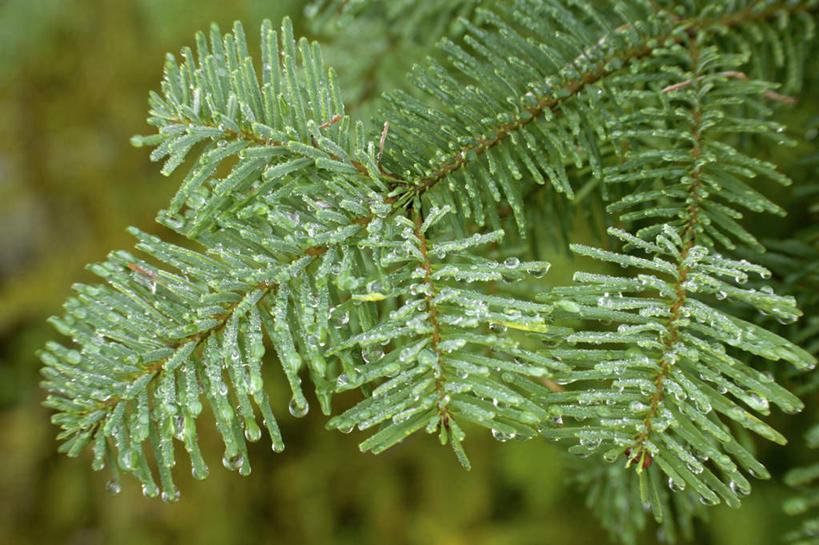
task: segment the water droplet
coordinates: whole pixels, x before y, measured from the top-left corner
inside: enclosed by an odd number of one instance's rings
[[[516,268],[520,263],[519,259],[515,257],[511,257],[506,259],[503,263],[506,268],[512,269]]]
[[[529,275],[535,278],[542,278],[546,274],[549,269],[548,265],[543,267],[535,267],[531,268],[527,271]]]
[[[149,484],[143,483],[142,488],[142,492],[145,497],[151,498],[156,497],[158,491],[155,484],[151,484],[149,487]]]
[[[489,327],[490,331],[500,334],[502,334],[506,332],[507,328],[506,326],[500,323],[494,322],[490,322]]]
[[[738,495],[747,495],[751,493],[750,487],[745,487],[739,484],[734,481],[730,481],[729,486],[734,493]]]
[[[308,414],[309,410],[309,403],[304,399],[303,404],[301,407],[295,397],[291,399],[288,408],[291,415],[297,418],[303,417]]]
[[[243,454],[238,454],[229,459],[226,452],[222,459],[223,466],[227,469],[232,470],[236,470],[240,468],[244,465],[245,460]]]
[[[350,424],[346,426],[339,426],[338,429],[341,433],[346,434],[347,434],[351,433],[354,427],[354,424]]]
[[[696,466],[695,464],[687,463],[686,465],[689,470],[693,473],[695,474],[699,474],[703,472],[704,468],[703,466],[698,464]]]
[[[106,492],[111,495],[118,495],[121,491],[121,486],[119,482],[114,480],[109,480],[105,486]]]
[[[411,358],[413,354],[413,350],[411,347],[407,347],[409,348],[402,349],[399,355],[399,358],[400,362],[405,363]]]
[[[511,439],[515,438],[516,434],[512,433],[506,433],[499,430],[493,429],[490,431],[495,439],[501,442],[505,442]]]
[[[185,421],[183,416],[179,415],[175,415],[173,418],[173,424],[176,437],[180,440],[183,440],[183,436],[185,425]]]
[[[132,461],[133,461],[131,453],[131,451],[130,450],[125,452],[122,458],[122,463],[123,467],[129,469],[133,469],[134,467]]]
[[[782,324],[783,325],[788,325],[793,323],[797,321],[798,317],[795,315],[789,314],[791,315],[778,316],[777,319],[778,323]]]
[[[709,499],[701,495],[698,498],[700,502],[701,503],[705,505],[715,505],[719,503],[719,499]]]
[[[244,431],[244,435],[247,441],[254,442],[258,441],[261,437],[261,431],[254,423],[251,427],[247,427]]]
[[[752,408],[757,411],[762,412],[769,410],[769,403],[767,399],[755,392],[750,392],[746,399],[746,403]]]
[[[585,447],[590,450],[594,450],[598,448],[602,442],[600,438],[582,438],[578,441],[580,445]]]
[[[172,493],[168,493],[163,490],[161,494],[161,498],[163,502],[168,503],[173,503],[179,500],[180,496],[180,491],[176,490]]]

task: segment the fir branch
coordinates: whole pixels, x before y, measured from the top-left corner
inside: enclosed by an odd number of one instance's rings
[[[372,294],[352,297],[363,305],[386,304],[394,309],[365,331],[332,349],[333,354],[357,345],[364,352],[378,344],[394,346],[387,354],[378,348],[376,358],[368,357],[369,365],[339,378],[340,391],[372,384],[374,394],[329,422],[331,427],[347,431],[356,425],[362,430],[381,424],[380,430],[360,445],[362,450],[383,451],[419,429],[439,433],[442,443],[450,443],[462,465],[470,467],[462,443],[465,435],[457,420],[465,420],[491,429],[498,439],[533,437],[536,425],[548,414],[529,396],[545,398],[550,391],[534,379],[547,378],[566,369],[561,363],[537,353],[535,347],[567,330],[545,325],[543,316],[551,307],[494,295],[490,296],[461,285],[465,283],[500,281],[505,278],[522,280],[529,272],[548,270],[548,263],[510,261],[500,264],[466,252],[470,249],[502,237],[502,233],[479,234],[463,239],[441,239],[447,209],[432,209],[425,219],[415,210],[413,219],[397,215],[386,220],[378,237],[374,232],[364,244],[380,250],[381,258],[373,261],[391,269],[378,276],[396,280]],[[426,233],[436,229],[436,244],[429,245]],[[521,338],[503,333],[514,330]],[[457,252],[457,259],[446,257]],[[390,379],[400,367],[401,373]],[[382,238],[385,234],[399,239]]]
[[[754,5],[712,18],[691,18],[682,22],[673,12],[667,10],[651,11],[651,17],[672,19],[674,26],[664,25],[655,20],[652,24],[660,26],[661,32],[646,34],[634,40],[635,30],[652,26],[648,21],[625,22],[599,39],[596,44],[569,61],[554,75],[546,78],[546,92],[538,88],[539,84],[531,82],[510,97],[497,96],[493,105],[507,102],[516,106],[515,111],[506,114],[512,121],[480,127],[481,135],[459,135],[446,151],[438,152],[447,158],[426,168],[415,165],[416,175],[394,156],[400,166],[393,167],[394,171],[406,170],[405,181],[393,183],[393,187],[404,185],[410,187],[413,195],[420,195],[525,128],[531,123],[544,117],[548,120],[560,118],[566,106],[587,88],[618,72],[632,63],[651,55],[659,44],[667,46],[702,31],[712,31],[729,28],[747,23],[766,21],[783,13],[815,12],[817,8],[811,1],[793,4],[773,4],[761,9]],[[416,119],[421,117],[445,121],[444,132],[453,135],[464,132],[457,129],[459,123],[468,125],[481,114],[475,112],[469,118],[460,113],[474,107],[470,94],[454,93],[450,83],[434,71],[419,75],[427,80],[421,88],[449,102],[447,109],[419,115],[420,109],[410,110]],[[454,65],[464,71],[468,78],[479,81],[475,74],[483,71],[487,74],[500,71],[496,58],[486,54],[486,60],[479,61],[451,45],[446,47]],[[512,42],[524,40],[493,14],[483,11],[484,16],[495,24]],[[475,37],[471,43],[493,45],[484,38],[484,33],[464,21]],[[405,96],[396,96],[393,114],[406,114],[402,100],[410,100]],[[510,68],[498,77],[505,82],[519,79],[511,69],[514,64],[509,63]],[[545,54],[541,63],[535,58],[524,61],[514,58],[515,63],[551,64],[551,59]],[[401,150],[419,147],[419,143],[411,137],[406,143],[397,147]],[[467,70],[457,63],[465,58],[475,64]],[[556,187],[572,196],[571,188],[565,185]],[[766,96],[785,99],[767,89]],[[516,168],[510,166],[511,177],[516,178]],[[469,142],[466,146],[452,145],[463,140]],[[532,5],[529,10],[537,12],[542,8]],[[521,44],[515,53],[525,50]],[[476,45],[477,51],[482,52],[482,45]],[[607,53],[613,43],[614,53]]]
[[[363,398],[327,423],[341,431],[376,429],[359,447],[377,454],[422,429],[448,443],[466,468],[463,421],[491,431],[498,440],[542,436],[572,440],[574,454],[597,453],[636,469],[593,467],[585,482],[626,491],[613,500],[646,503],[667,536],[687,527],[700,502],[737,504],[750,485],[747,476],[767,477],[767,471],[737,438],[737,425],[781,444],[785,438],[751,412],[769,415],[771,402],[790,413],[803,406],[794,395],[743,361],[750,355],[804,369],[816,364],[812,355],[772,330],[740,317],[753,310],[789,323],[801,316],[793,297],[743,285],[751,274],[767,280],[771,273],[754,258],[737,259],[737,247],[764,248],[741,222],[744,211],[785,213],[748,182],[757,175],[786,186],[790,181],[771,164],[741,150],[737,137],[750,134],[779,141],[781,127],[769,120],[771,102],[785,101],[748,61],[753,47],[723,38],[743,31],[782,34],[774,22],[816,16],[818,2],[722,2],[705,5],[648,1],[604,3],[518,0],[464,21],[463,45],[443,40],[444,64],[432,61],[411,75],[428,102],[398,92],[388,96],[383,131],[370,131],[346,115],[334,71],[325,69],[318,45],[295,39],[287,18],[279,34],[264,22],[259,79],[240,24],[229,34],[197,35],[197,55],[186,47],[180,64],[168,57],[161,93],[152,93],[149,123],[158,131],[133,143],[155,146],[152,160],[166,159],[163,174],[188,164],[181,187],[158,220],[187,238],[198,250],[185,249],[133,230],[151,263],[119,251],[91,269],[109,284],[78,287],[54,324],[79,350],[49,342],[39,355],[63,450],[74,457],[91,444],[94,469],[110,465],[116,489],[120,470],[134,474],[149,495],[174,500],[175,439],[183,443],[198,479],[208,474],[194,427],[206,397],[225,445],[224,466],[248,474],[247,442],[260,439],[259,412],[276,451],[284,447],[263,383],[263,355],[271,345],[291,390],[290,413],[302,417],[309,408],[301,377],[309,375],[322,411],[330,416],[333,395],[359,389]],[[591,195],[607,202],[604,219],[616,250],[573,244],[576,254],[634,270],[632,275],[577,271],[573,286],[551,288],[535,280],[550,267],[543,261],[521,261],[503,229],[512,216],[522,237],[559,223],[568,234],[574,206]],[[630,537],[646,517],[607,521]],[[799,80],[798,58],[786,67],[789,93]]]
[[[637,461],[640,468],[649,462],[650,458],[645,448],[646,441],[651,437],[653,420],[657,417],[671,367],[675,363],[671,357],[674,345],[679,341],[679,323],[687,294],[685,287],[688,275],[691,271],[688,262],[688,254],[696,242],[696,226],[700,209],[700,196],[699,189],[702,184],[700,166],[700,160],[702,140],[702,114],[700,101],[695,101],[692,105],[692,113],[693,121],[690,128],[692,145],[691,150],[691,163],[695,168],[689,173],[692,180],[688,188],[688,207],[686,211],[687,217],[683,218],[684,226],[681,237],[683,243],[675,273],[676,280],[672,289],[674,294],[665,328],[668,332],[663,342],[662,354],[660,358],[659,371],[654,379],[655,392],[650,398],[648,410],[643,419],[643,429],[629,448],[628,455],[632,457],[629,462]],[[688,47],[692,67],[698,67],[699,46],[696,36],[690,40]],[[698,96],[699,89],[695,85],[694,96]],[[699,82],[699,74],[694,81]]]
[[[610,134],[630,139],[625,161],[608,169],[607,183],[630,184],[631,191],[608,208],[615,214],[639,205],[641,210],[620,217],[639,226],[634,235],[624,229],[608,229],[627,250],[643,250],[653,260],[574,244],[574,252],[601,260],[648,271],[633,278],[577,273],[574,278],[584,285],[556,290],[556,295],[572,297],[581,308],[577,316],[597,321],[610,320],[617,324],[615,333],[606,327],[573,333],[568,340],[577,347],[554,351],[575,362],[577,380],[596,385],[563,394],[564,401],[553,406],[556,415],[596,419],[596,423],[547,431],[548,436],[578,438],[581,451],[605,450],[604,456],[611,461],[625,453],[627,465],[635,465],[640,478],[641,500],[649,503],[658,523],[664,520],[661,496],[652,491],[658,479],[655,461],[674,487],[692,486],[703,503],[739,504],[739,496],[751,486],[736,464],[755,476],[767,476],[765,469],[737,444],[729,428],[713,415],[717,412],[773,441],[783,443],[785,438],[730,401],[722,392],[729,393],[763,415],[769,413],[768,399],[789,412],[800,410],[802,402],[761,374],[739,364],[727,347],[745,350],[771,360],[784,359],[802,369],[815,365],[814,357],[782,338],[736,318],[702,298],[706,295],[742,302],[791,322],[801,315],[792,298],[735,286],[719,277],[743,284],[752,270],[769,279],[770,271],[747,261],[726,258],[714,251],[717,243],[734,250],[733,237],[744,243],[759,243],[734,221],[742,216],[732,206],[777,212],[777,208],[735,178],[724,182],[723,168],[736,163],[783,183],[789,182],[766,164],[744,156],[718,137],[740,131],[775,132],[777,127],[724,114],[716,124],[715,108],[728,91],[750,97],[759,91],[754,82],[724,76],[738,59],[721,58],[713,47],[702,47],[702,32],[669,49],[663,62],[671,77],[676,61],[688,68],[682,79],[691,83],[668,92],[636,91],[633,96],[662,101],[659,109],[644,105],[614,123]],[[625,346],[630,348],[605,351],[583,345]],[[679,145],[658,146],[657,138],[675,140]],[[720,391],[705,382],[714,382]]]

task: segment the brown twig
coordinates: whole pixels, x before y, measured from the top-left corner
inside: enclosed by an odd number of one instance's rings
[[[565,391],[565,388],[551,379],[546,377],[540,377],[539,381],[551,391],[557,393]]]
[[[381,161],[385,144],[386,139],[389,128],[389,122],[385,121],[382,133],[380,138],[379,149],[377,156],[377,163],[379,170],[383,172],[383,170],[381,167]]]
[[[445,402],[446,398],[444,366],[442,362],[444,355],[439,345],[441,341],[441,328],[438,319],[438,309],[434,301],[435,286],[432,279],[432,266],[429,258],[427,241],[421,229],[423,218],[419,209],[414,220],[415,228],[414,233],[420,244],[419,249],[423,258],[422,268],[424,272],[423,283],[429,286],[431,293],[424,296],[428,319],[432,329],[430,346],[437,356],[437,364],[439,373],[435,381],[435,387],[438,393],[438,405],[440,413],[440,423],[448,429],[450,416],[448,405]]]
[[[133,263],[128,263],[127,266],[128,268],[153,280],[156,280],[156,275],[153,273]]]
[[[335,114],[333,118],[326,122],[325,122],[318,126],[318,129],[322,129],[328,127],[341,120],[342,116],[339,114]]]
[[[780,94],[768,89],[762,93],[766,98],[788,105],[796,104],[797,98]],[[745,73],[737,71],[723,71],[715,75],[746,81],[749,79]],[[684,88],[690,85],[693,81],[689,79],[666,87],[662,91],[664,94]],[[706,76],[702,75],[695,79],[699,82]]]

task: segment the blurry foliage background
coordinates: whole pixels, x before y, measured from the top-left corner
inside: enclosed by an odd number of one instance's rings
[[[125,480],[123,493],[112,497],[105,492],[105,475],[90,472],[87,456],[72,460],[56,453],[55,433],[42,402],[35,350],[54,334],[44,319],[57,311],[75,281],[94,281],[83,265],[102,259],[110,249],[133,247],[124,227],[131,225],[158,232],[152,216],[173,196],[176,181],[163,179],[145,151],[129,147],[129,136],[145,132],[146,92],[158,88],[164,53],[192,43],[193,34],[213,21],[227,29],[235,18],[243,21],[253,42],[262,19],[292,15],[298,34],[310,33],[303,17],[304,2],[289,0],[0,0],[0,543],[29,544],[357,544],[567,545],[606,542],[605,534],[583,505],[584,497],[567,483],[571,462],[547,441],[500,444],[481,434],[472,434],[467,442],[474,470],[464,473],[448,450],[436,448],[435,437],[419,437],[379,457],[358,454],[356,433],[345,435],[324,431],[325,418],[315,411],[299,422],[288,415],[282,383],[269,385],[287,444],[286,453],[275,456],[263,442],[252,448],[253,475],[245,479],[220,467],[220,450],[210,425],[201,427],[203,448],[212,470],[207,481],[182,481],[183,500],[174,506],[143,498],[136,483]],[[710,523],[698,526],[697,544],[771,545],[793,522],[781,512],[781,501],[791,493],[780,482],[785,468],[812,459],[801,438],[811,414],[773,422],[789,433],[792,449],[775,449],[761,443],[762,455],[776,479],[758,483],[740,510],[712,509]],[[403,85],[401,75],[422,54],[409,43],[390,41],[390,28],[350,27],[348,37],[320,36],[328,63],[338,68],[350,107],[388,87]],[[813,99],[796,112],[795,127],[816,111]],[[571,277],[556,256],[552,275]],[[644,543],[655,543],[653,531],[647,531]],[[358,114],[367,117],[375,109],[364,106]]]

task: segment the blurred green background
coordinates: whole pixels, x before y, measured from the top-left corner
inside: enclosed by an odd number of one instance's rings
[[[606,535],[583,505],[583,495],[566,483],[568,463],[560,450],[545,442],[499,444],[474,432],[467,442],[474,470],[464,473],[448,450],[437,448],[434,437],[418,437],[379,457],[358,453],[358,434],[342,435],[323,430],[326,419],[314,411],[302,421],[289,417],[282,383],[271,386],[288,450],[275,456],[265,444],[252,445],[253,474],[247,479],[221,468],[219,440],[203,426],[202,444],[212,475],[203,482],[184,477],[186,463],[180,462],[182,501],[173,505],[143,498],[136,483],[125,479],[122,493],[112,497],[105,492],[106,475],[91,472],[87,455],[74,460],[56,454],[55,430],[42,403],[35,350],[54,334],[44,319],[58,311],[73,282],[94,280],[83,268],[86,263],[103,259],[108,250],[133,246],[124,229],[129,224],[160,233],[152,217],[173,195],[178,181],[163,179],[145,151],[128,146],[131,134],[150,132],[145,122],[147,90],[158,88],[164,53],[192,43],[194,32],[214,21],[226,30],[235,18],[243,21],[251,37],[262,19],[293,15],[298,34],[306,32],[303,2],[247,0],[0,0],[0,544],[21,544],[274,544],[586,544],[606,542]],[[780,510],[781,500],[790,493],[776,480],[757,484],[741,510],[713,509],[711,523],[698,526],[697,544],[771,545],[791,522]],[[374,93],[359,82],[363,69],[350,45],[328,44],[327,56],[351,89]],[[789,451],[771,448],[761,454],[778,478],[789,465],[810,458],[800,446]],[[807,421],[804,415],[785,424],[793,442],[801,446],[800,430]],[[647,531],[644,543],[655,543],[653,531]]]

